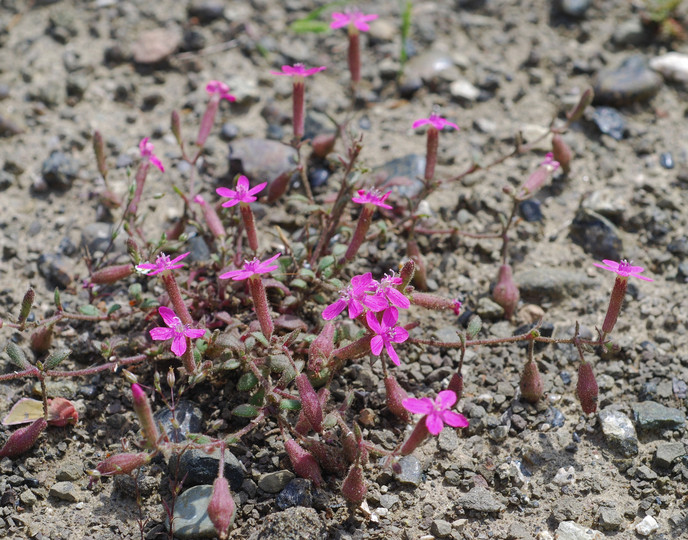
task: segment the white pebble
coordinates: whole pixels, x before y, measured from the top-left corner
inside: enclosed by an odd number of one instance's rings
[[[573,466],[566,468],[563,467],[558,470],[552,482],[557,485],[561,486],[568,485],[575,485],[575,470]]]
[[[651,516],[647,516],[635,526],[635,529],[638,534],[642,536],[648,536],[654,532],[659,529],[659,525],[655,519]]]
[[[649,64],[652,69],[659,72],[667,79],[684,83],[688,82],[688,55],[675,52],[669,52],[669,53],[656,57],[650,60]]]

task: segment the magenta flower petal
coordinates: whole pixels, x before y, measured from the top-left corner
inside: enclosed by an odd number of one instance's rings
[[[432,113],[429,118],[424,118],[416,120],[412,125],[412,128],[415,129],[424,125],[429,124],[439,131],[443,130],[447,126],[451,127],[457,130],[460,130],[459,126],[452,122],[440,117],[439,115]]]
[[[178,321],[176,314],[173,310],[164,306],[160,306],[158,310],[164,322],[168,327],[172,327],[176,325]]]
[[[467,419],[462,415],[453,411],[445,410],[441,412],[442,421],[446,424],[452,427],[459,428],[463,428],[468,427],[469,423]]]
[[[420,399],[416,398],[408,398],[403,400],[402,404],[405,409],[412,413],[417,414],[429,414],[433,409],[433,401],[429,398],[425,397]]]
[[[349,24],[349,17],[347,14],[339,12],[333,12],[332,15],[332,21],[330,25],[330,29],[336,29],[341,28]]]
[[[270,73],[274,75],[282,76],[305,77],[315,74],[326,69],[326,66],[322,66],[306,69],[302,64],[298,63],[293,66],[285,65],[282,66],[282,71],[271,71]]]
[[[262,182],[264,183],[259,184],[252,188],[247,191],[248,195],[252,196],[261,191],[266,187],[268,183],[266,182]]]
[[[149,138],[145,137],[140,141],[139,146],[140,153],[143,160],[147,160],[160,170],[162,172],[164,172],[164,168],[161,162],[154,153],[154,145],[149,142]]]
[[[221,196],[226,197],[236,197],[237,192],[234,190],[225,187],[221,187],[216,189],[216,193]]]
[[[392,361],[396,366],[400,366],[400,360],[398,355],[390,342],[389,341],[385,343],[385,348]]]
[[[462,415],[450,410],[457,400],[456,395],[453,391],[447,390],[439,393],[434,402],[428,398],[417,399],[413,398],[409,398],[403,401],[403,405],[406,409],[415,414],[426,414],[425,420],[427,428],[433,435],[437,435],[442,431],[444,424],[448,425],[455,428],[468,426],[468,420]]]
[[[393,307],[389,307],[383,314],[382,321],[383,326],[389,327],[393,327],[396,323],[398,319],[399,314],[397,309]]]
[[[592,263],[597,267],[613,272],[622,277],[635,277],[642,280],[652,282],[652,279],[640,275],[644,270],[644,268],[639,266],[633,266],[625,260],[618,262],[610,260],[603,260],[604,265],[597,263]]]
[[[384,311],[389,305],[389,302],[381,295],[376,294],[374,295],[365,295],[363,299],[363,304],[367,307],[374,312]]]
[[[351,25],[360,31],[369,31],[369,26],[367,23],[378,18],[378,14],[370,14],[366,15],[359,11],[350,9],[343,12],[336,12],[332,13],[332,21],[329,28],[335,29]]]
[[[370,329],[377,334],[383,334],[384,330],[377,318],[375,314],[369,311],[366,315],[366,320]]]
[[[184,266],[180,261],[191,253],[187,252],[170,261],[170,257],[163,253],[160,253],[157,258],[155,263],[143,263],[136,266],[137,270],[152,276],[165,271],[180,268]]]
[[[340,314],[344,309],[347,305],[346,301],[340,299],[335,302],[324,309],[322,313],[322,317],[326,320],[330,320],[334,318]]]
[[[178,356],[182,356],[187,349],[186,338],[194,339],[202,337],[205,333],[205,329],[195,329],[183,324],[179,318],[173,310],[162,305],[158,310],[168,328],[160,327],[151,329],[149,332],[153,340],[166,340],[172,338],[171,351]]]
[[[442,410],[449,409],[456,403],[457,397],[455,392],[450,390],[444,390],[439,393],[435,401],[435,405]]]
[[[429,432],[433,435],[438,435],[442,430],[444,426],[442,419],[439,414],[435,410],[426,416],[426,425]]]
[[[170,339],[174,336],[174,332],[172,328],[157,327],[150,330],[149,333],[153,340],[165,340]]]
[[[375,356],[379,356],[382,350],[384,343],[383,338],[379,335],[377,335],[372,338],[370,343],[371,351]]]
[[[354,319],[358,318],[364,310],[362,304],[357,299],[351,298],[348,303],[348,315],[350,319]]]
[[[247,192],[250,187],[250,183],[247,177],[243,175],[242,175],[238,177],[237,186],[237,193],[242,192]]]
[[[178,356],[182,356],[185,352],[187,348],[186,342],[186,338],[183,333],[175,333],[172,345],[171,346],[171,350],[174,354]]]
[[[184,334],[185,336],[191,338],[189,339],[194,339],[199,338],[204,336],[206,331],[203,329],[194,329],[188,328],[184,330]]]
[[[392,330],[391,335],[391,341],[397,343],[401,343],[407,340],[409,336],[408,332],[405,328],[401,327],[397,327]]]

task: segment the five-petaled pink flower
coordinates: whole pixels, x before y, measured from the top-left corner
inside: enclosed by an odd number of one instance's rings
[[[355,319],[364,311],[366,307],[375,312],[381,311],[388,307],[387,301],[377,294],[373,295],[367,294],[375,292],[378,286],[377,282],[372,277],[372,272],[361,275],[358,275],[353,277],[349,286],[339,292],[340,298],[335,302],[323,310],[322,315],[325,320],[330,320],[337,316],[347,307],[350,319]]]
[[[469,425],[468,420],[462,415],[450,410],[452,406],[456,403],[457,397],[454,391],[450,390],[445,390],[440,392],[434,401],[427,397],[421,398],[408,398],[402,401],[402,406],[412,413],[426,415],[425,421],[428,431],[434,435],[438,435],[444,427],[444,424],[457,428],[464,428]]]
[[[146,137],[141,140],[139,144],[139,148],[141,155],[142,159],[147,160],[156,167],[162,172],[164,172],[164,167],[158,157],[154,153],[154,145],[150,142],[148,137]]]
[[[376,290],[376,294],[381,296],[387,299],[391,305],[404,309],[408,309],[410,306],[410,301],[405,295],[396,288],[396,286],[402,283],[402,279],[394,274],[383,276],[380,281]]]
[[[434,113],[432,113],[429,118],[424,118],[416,120],[412,125],[412,128],[415,129],[424,125],[429,124],[440,132],[444,127],[449,126],[459,131],[459,126],[441,117]]]
[[[237,101],[235,97],[229,93],[229,87],[224,83],[220,81],[214,80],[210,80],[207,84],[205,89],[208,94],[212,95],[216,94],[220,96],[220,99],[225,99],[231,102]]]
[[[548,152],[545,157],[545,159],[541,162],[540,166],[547,168],[550,172],[554,172],[559,168],[560,164],[558,161],[554,160],[554,155],[552,152]]]
[[[282,71],[271,71],[271,74],[281,76],[306,77],[327,69],[326,66],[322,66],[306,69],[304,65],[300,63],[297,63],[292,66],[286,65],[282,65]]]
[[[401,343],[407,340],[409,336],[407,330],[402,327],[395,326],[398,319],[398,310],[394,307],[389,307],[383,312],[381,323],[374,313],[370,311],[366,313],[366,320],[372,331],[376,334],[371,340],[370,344],[372,355],[379,356],[384,346],[395,365],[400,365],[399,357],[393,347],[392,343]]]
[[[186,338],[194,339],[202,337],[205,333],[205,329],[194,329],[189,327],[189,325],[184,325],[174,311],[168,307],[162,306],[158,310],[163,320],[167,327],[157,327],[150,330],[150,335],[153,340],[162,340],[173,339],[171,350],[174,354],[181,357],[186,352],[187,346]]]
[[[358,196],[352,197],[352,201],[361,204],[372,204],[372,205],[387,209],[392,209],[391,205],[384,203],[391,193],[391,190],[384,194],[382,194],[376,190],[371,190],[369,191],[362,189],[357,190]]]
[[[216,189],[216,193],[221,196],[231,199],[222,204],[223,207],[231,207],[241,203],[248,203],[256,201],[258,198],[253,196],[263,190],[267,184],[267,182],[262,183],[250,189],[250,182],[246,176],[241,175],[237,181],[236,190],[223,187]]]
[[[603,260],[604,264],[594,263],[595,266],[610,271],[614,272],[621,277],[636,277],[639,279],[652,282],[653,280],[647,277],[639,275],[644,271],[644,268],[639,266],[633,266],[628,262],[624,260],[620,262],[609,260]]]
[[[279,265],[272,263],[280,257],[281,253],[277,253],[277,254],[263,262],[256,258],[250,261],[244,261],[244,265],[241,269],[233,270],[225,273],[219,276],[220,279],[244,280],[254,275],[268,273],[277,269]]]
[[[357,10],[347,10],[344,12],[336,12],[332,13],[332,21],[330,25],[330,29],[336,29],[348,26],[354,26],[357,30],[367,32],[370,28],[367,23],[378,18],[379,15],[375,14],[370,14],[366,15]]]
[[[139,272],[150,275],[154,275],[165,271],[183,267],[184,264],[179,262],[191,253],[187,252],[182,254],[171,260],[169,256],[161,252],[154,263],[150,263],[148,262],[137,265],[136,268]]]

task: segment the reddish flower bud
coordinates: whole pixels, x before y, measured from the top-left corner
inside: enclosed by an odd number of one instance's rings
[[[402,403],[404,399],[408,399],[408,394],[399,384],[395,377],[389,375],[384,381],[386,393],[386,404],[390,411],[401,420],[407,424],[411,418],[409,411],[403,407]]]
[[[226,232],[218,215],[214,207],[206,202],[204,198],[200,195],[196,195],[194,198],[194,202],[198,203],[201,207],[206,224],[208,228],[215,238],[220,239],[226,237]]]
[[[511,265],[505,264],[500,266],[497,282],[492,292],[493,299],[504,309],[506,318],[510,319],[514,313],[519,301],[520,295],[519,290],[513,279]]]
[[[400,271],[400,277],[402,281],[397,287],[400,292],[404,293],[406,288],[410,283],[414,275],[415,271],[415,263],[413,259],[408,259],[403,265]]]
[[[370,343],[372,336],[368,334],[349,344],[343,347],[341,347],[333,351],[332,358],[341,361],[354,359],[370,353]]]
[[[548,153],[545,159],[535,171],[528,178],[519,191],[519,197],[522,199],[527,198],[537,192],[551,176],[552,174],[560,165],[553,157],[553,153]]]
[[[579,101],[576,106],[567,116],[570,123],[578,121],[582,116],[585,110],[592,102],[594,98],[594,93],[593,89],[589,87],[581,94]]]
[[[362,441],[360,429],[357,424],[354,424],[354,431],[349,431],[342,436],[342,444],[344,452],[344,456],[349,463],[353,463],[358,459],[359,463],[364,464],[368,463],[369,453],[365,443]]]
[[[122,265],[118,265],[106,267],[93,273],[90,278],[90,282],[94,284],[111,284],[127,277],[133,273],[134,269],[131,264],[126,264]]]
[[[425,440],[429,433],[426,424],[426,416],[423,416],[418,422],[411,433],[408,438],[403,444],[400,450],[400,454],[403,456],[409,455],[411,453]]]
[[[40,355],[47,352],[51,346],[53,334],[53,325],[43,325],[34,330],[30,336],[30,346],[33,352]]]
[[[302,409],[312,428],[318,433],[322,431],[323,411],[319,400],[306,374],[302,373],[296,377],[296,383],[302,405]]]
[[[0,458],[7,457],[12,458],[21,455],[31,448],[47,425],[46,421],[42,416],[26,427],[21,428],[12,433],[6,442],[0,450]]]
[[[605,334],[610,334],[612,331],[615,325],[622,306],[626,291],[628,282],[628,276],[617,276],[611,294],[608,309],[603,324],[602,329]]]
[[[304,435],[311,431],[312,427],[302,408],[299,414],[295,428],[296,432]],[[324,408],[330,395],[329,391],[325,386],[319,390],[317,394],[322,408]]]
[[[130,473],[134,470],[150,462],[152,455],[145,452],[140,453],[127,453],[115,454],[97,464],[96,469],[101,476],[111,476]]]
[[[430,126],[427,132],[426,157],[426,163],[424,179],[429,182],[434,176],[437,157],[439,134],[438,129],[433,126]]]
[[[180,148],[183,147],[182,137],[181,132],[181,122],[179,112],[174,109],[171,114],[171,130]]]
[[[570,165],[572,158],[572,151],[559,134],[554,134],[552,138],[552,151],[554,160],[558,162],[561,166],[563,171],[568,174],[570,170]]]
[[[305,450],[293,439],[290,439],[285,442],[285,448],[296,474],[303,478],[311,480],[316,487],[321,485],[323,482],[321,471],[319,466],[312,454]]]
[[[462,374],[454,372],[456,373],[453,373],[449,383],[447,389],[453,391],[457,397],[456,404],[457,406],[462,397],[464,383]]]
[[[308,450],[317,461],[322,468],[326,472],[340,476],[346,472],[347,466],[342,448],[321,441],[309,439],[305,444]]]
[[[362,467],[358,464],[351,465],[351,467],[345,479],[342,484],[342,494],[347,501],[354,504],[361,504],[365,498],[367,492],[367,488],[364,477]]]
[[[576,393],[580,401],[582,409],[586,415],[593,413],[597,410],[597,401],[599,391],[595,376],[593,372],[591,363],[585,361],[580,364],[578,374],[578,379]]]
[[[132,384],[133,407],[140,423],[142,432],[146,441],[147,448],[155,448],[160,436],[159,431],[155,423],[150,405],[145,392],[139,384]]]
[[[414,261],[416,270],[413,276],[413,283],[416,288],[420,290],[427,290],[427,274],[425,265],[418,245],[415,241],[412,240],[407,243],[407,255]]]
[[[544,391],[544,387],[537,365],[534,360],[529,360],[525,365],[520,382],[521,396],[527,401],[531,403],[536,403],[543,395]]]
[[[102,177],[106,180],[108,171],[105,162],[104,143],[102,135],[99,131],[96,130],[93,135],[93,141],[92,139],[94,154],[95,154],[97,167]]]
[[[216,530],[220,539],[225,540],[228,538],[228,533],[234,521],[235,515],[235,504],[229,488],[228,481],[223,477],[219,477],[214,480],[211,498],[207,509],[208,515]]]
[[[267,202],[270,203],[275,201],[282,197],[286,192],[289,186],[291,179],[294,174],[295,170],[290,170],[285,172],[284,172],[271,181],[268,189]]]
[[[461,302],[456,299],[450,299],[437,295],[431,293],[413,292],[410,299],[411,303],[430,309],[439,311],[448,310],[452,310],[457,316],[460,312]]]
[[[318,375],[325,361],[328,361],[334,349],[334,334],[335,328],[333,322],[327,322],[316,339],[310,345],[308,353],[308,370]]]
[[[312,150],[314,155],[320,158],[325,158],[334,148],[337,137],[337,133],[326,133],[317,135],[312,139],[311,144]]]

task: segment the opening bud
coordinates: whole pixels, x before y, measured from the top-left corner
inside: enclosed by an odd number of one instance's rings
[[[112,476],[131,473],[134,470],[148,463],[151,459],[152,455],[145,452],[139,453],[124,453],[111,456],[97,464],[96,469],[101,476]]]
[[[570,170],[570,165],[572,158],[572,151],[559,134],[554,134],[552,140],[552,151],[554,160],[558,162],[566,174],[568,174]]]
[[[408,394],[399,384],[395,377],[389,375],[384,381],[386,392],[386,400],[387,406],[392,413],[404,422],[408,423],[411,418],[409,411],[402,405],[403,400],[408,399]]]
[[[47,425],[46,421],[42,416],[26,427],[21,428],[12,433],[9,438],[0,450],[0,459],[5,457],[12,458],[18,456],[26,452],[33,446],[40,435]]]
[[[133,407],[138,419],[148,448],[156,448],[160,435],[154,420],[150,404],[146,395],[143,389],[140,385],[136,383],[132,385]]]
[[[313,429],[318,433],[322,431],[323,411],[319,400],[306,374],[302,373],[296,377],[296,384],[301,400],[303,412]]]
[[[311,480],[316,487],[320,486],[323,482],[321,471],[319,466],[312,454],[304,449],[293,439],[288,439],[285,443],[285,448],[296,474],[303,478]]]
[[[522,398],[531,403],[535,403],[541,399],[544,393],[544,386],[536,363],[533,359],[526,362],[520,381],[520,387]]]
[[[311,144],[312,150],[314,155],[320,158],[325,158],[334,148],[337,137],[337,133],[326,133],[317,135],[312,139]]]
[[[505,310],[505,318],[510,319],[513,315],[517,307],[520,296],[519,290],[513,279],[511,265],[505,264],[500,266],[497,281],[492,293],[493,299]]]
[[[127,277],[133,273],[134,269],[131,264],[126,264],[120,265],[109,266],[97,271],[91,275],[90,280],[92,284],[111,284]]]
[[[367,488],[364,477],[362,467],[358,464],[351,465],[351,467],[345,479],[342,484],[342,494],[346,500],[353,504],[361,504],[365,498],[367,492]]]
[[[416,288],[420,290],[427,290],[427,274],[425,265],[418,244],[412,240],[407,243],[407,255],[414,261],[416,269],[415,273],[413,275],[413,283]]]
[[[40,355],[46,353],[49,349],[52,343],[53,331],[53,325],[43,325],[33,331],[30,337],[30,346],[33,352]]]
[[[223,477],[219,477],[214,480],[211,498],[207,508],[208,516],[213,524],[221,540],[226,540],[230,529],[233,524],[236,512],[235,504],[229,488],[228,481]]]
[[[328,361],[334,349],[334,334],[335,328],[333,323],[327,322],[316,339],[310,345],[308,353],[308,370],[318,375],[324,363]]]

